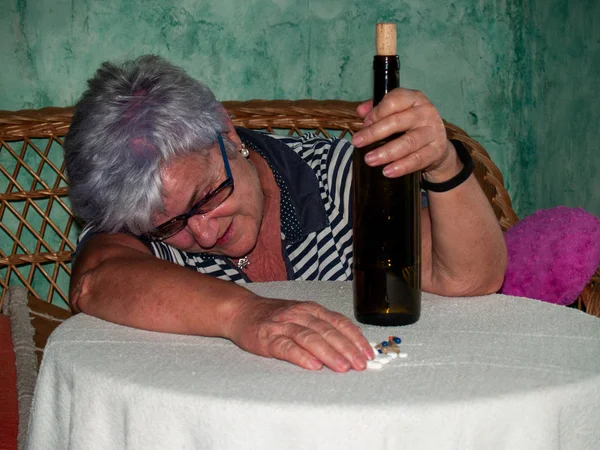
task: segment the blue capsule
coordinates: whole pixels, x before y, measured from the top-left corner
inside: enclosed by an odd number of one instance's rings
[[[399,344],[401,343],[401,339],[398,337],[393,337],[393,341],[394,343]]]
[[[384,346],[384,347],[389,345],[390,344],[386,341],[383,341],[381,345]]]

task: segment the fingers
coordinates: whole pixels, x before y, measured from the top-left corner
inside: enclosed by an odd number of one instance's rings
[[[431,166],[434,162],[439,160],[440,149],[432,145],[427,145],[416,152],[408,154],[408,155],[398,160],[396,160],[384,167],[383,172],[384,175],[389,178],[394,178],[398,177],[421,170],[424,170]]]
[[[430,104],[416,106],[381,117],[374,121],[368,119],[374,117],[370,113],[365,120],[365,128],[357,132],[353,137],[352,144],[358,147],[363,147],[372,143],[389,137],[395,134],[410,131],[422,127],[433,127],[445,140],[445,129],[436,108]]]
[[[328,310],[313,302],[300,302],[272,299],[262,299],[250,301],[236,318],[229,338],[241,348],[259,355],[285,360],[310,370],[319,370],[324,365],[337,372],[345,372],[351,369],[364,371],[367,360],[374,357],[373,350],[359,328],[343,315]]]
[[[323,334],[328,330],[336,330],[343,338],[339,343],[347,346],[351,344],[351,353],[352,357],[347,360],[351,361],[359,357],[357,350],[360,354],[360,358],[372,359],[374,355],[373,349],[363,334],[361,329],[349,319],[343,315],[326,309],[318,305],[313,303],[318,309],[314,315],[323,322],[332,326],[329,328],[323,328],[320,322],[314,321],[305,325]],[[347,348],[344,352],[348,352]]]
[[[308,370],[320,370],[323,366],[323,362],[317,358],[310,352],[299,345],[291,338],[283,334],[280,334],[273,338],[269,344],[268,355],[274,358],[287,361],[299,366]]]
[[[369,100],[364,102],[357,107],[357,113],[363,120],[372,109],[373,107],[373,100]]]
[[[322,320],[314,318],[307,325],[308,329],[316,336],[314,349],[315,356],[325,363],[325,365],[335,371],[346,371],[351,368],[355,370],[364,370],[366,367],[367,356],[361,352],[359,348],[353,344],[353,342],[328,323]],[[309,349],[312,353],[314,351]]]
[[[362,359],[362,363],[354,367],[352,363],[334,348],[333,344],[335,340],[331,336],[323,335],[309,328],[295,324],[285,324],[282,328],[282,334],[275,335],[268,345],[268,349],[271,356],[298,364],[302,367],[306,367],[304,364],[307,358],[312,370],[313,362],[308,358],[312,358],[336,372],[345,372],[353,368],[356,370],[363,370],[366,366],[366,359],[359,355]]]
[[[444,124],[437,110],[421,92],[398,88],[388,93],[376,107],[372,107],[372,103],[366,102],[357,107],[357,111],[364,119],[365,127],[353,136],[352,143],[359,148],[384,140],[398,134],[402,135],[365,154],[365,162],[371,166],[385,166],[383,172],[385,176],[395,178],[419,170],[428,171],[440,166],[448,154],[448,142]]]
[[[372,108],[365,117],[365,126],[367,126],[393,114],[401,112],[416,107],[423,105],[431,105],[431,103],[423,93],[419,91],[402,88],[398,88],[389,92],[376,107]]]
[[[367,164],[374,167],[387,164],[383,170],[384,175],[391,178],[398,177],[419,170],[423,170],[433,165],[444,155],[446,148],[436,145],[436,135],[435,130],[430,127],[423,127],[409,132],[394,140],[366,154],[364,159]]]
[[[308,351],[333,371],[344,372],[351,368],[355,370],[364,370],[366,366],[366,361],[373,358],[373,350],[359,328],[343,315],[328,310],[313,302],[304,302],[298,304],[293,308],[283,311],[274,318],[274,322],[293,323],[294,327],[287,328],[286,331],[293,330],[293,334],[287,335],[300,346]]]

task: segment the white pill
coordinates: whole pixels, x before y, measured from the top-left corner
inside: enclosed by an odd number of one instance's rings
[[[379,358],[376,359],[376,361],[384,365],[389,363],[389,362],[393,359],[386,356],[385,357]]]
[[[378,370],[382,368],[383,366],[380,362],[372,360],[371,361],[367,361],[367,368],[370,369]]]
[[[398,353],[394,352],[390,352],[392,353],[388,353],[388,355],[391,359],[395,359],[398,358]]]
[[[406,353],[400,353],[398,356],[401,358],[405,358],[409,355]]]

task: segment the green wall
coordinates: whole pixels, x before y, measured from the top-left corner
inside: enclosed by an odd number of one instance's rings
[[[530,81],[524,85],[530,91],[524,96],[528,101],[523,105],[526,112],[524,116],[528,129],[528,146],[520,148],[523,186],[527,186],[529,199],[522,199],[518,205],[526,212],[562,204],[581,206],[600,217],[600,140],[598,136],[600,122],[600,1],[594,0],[536,0],[538,7],[530,11],[532,27],[526,30],[531,43],[527,50],[527,56]]]
[[[260,98],[301,98],[362,100],[370,96],[370,67],[374,44],[374,24],[381,20],[397,22],[403,86],[425,91],[446,119],[462,127],[483,144],[502,171],[517,213],[522,217],[538,209],[562,204],[580,206],[600,216],[600,166],[596,134],[600,120],[600,108],[597,98],[600,79],[600,2],[593,0],[369,0],[104,0],[0,0],[0,110],[74,104],[86,81],[102,61],[137,57],[144,53],[155,53],[166,57],[209,85],[221,100]]]

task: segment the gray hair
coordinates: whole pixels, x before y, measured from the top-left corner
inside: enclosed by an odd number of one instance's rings
[[[226,113],[211,91],[206,86],[190,77],[181,69],[156,56],[147,55],[121,65],[105,62],[88,82],[88,88],[77,103],[71,126],[64,143],[67,174],[71,185],[69,195],[74,213],[93,226],[97,231],[108,232],[128,231],[135,234],[142,234],[152,228],[152,214],[164,210],[163,196],[164,192],[160,171],[162,164],[174,157],[187,155],[194,152],[204,152],[217,143],[217,133],[226,131],[228,127]],[[232,152],[235,146],[224,137],[226,147]]]

